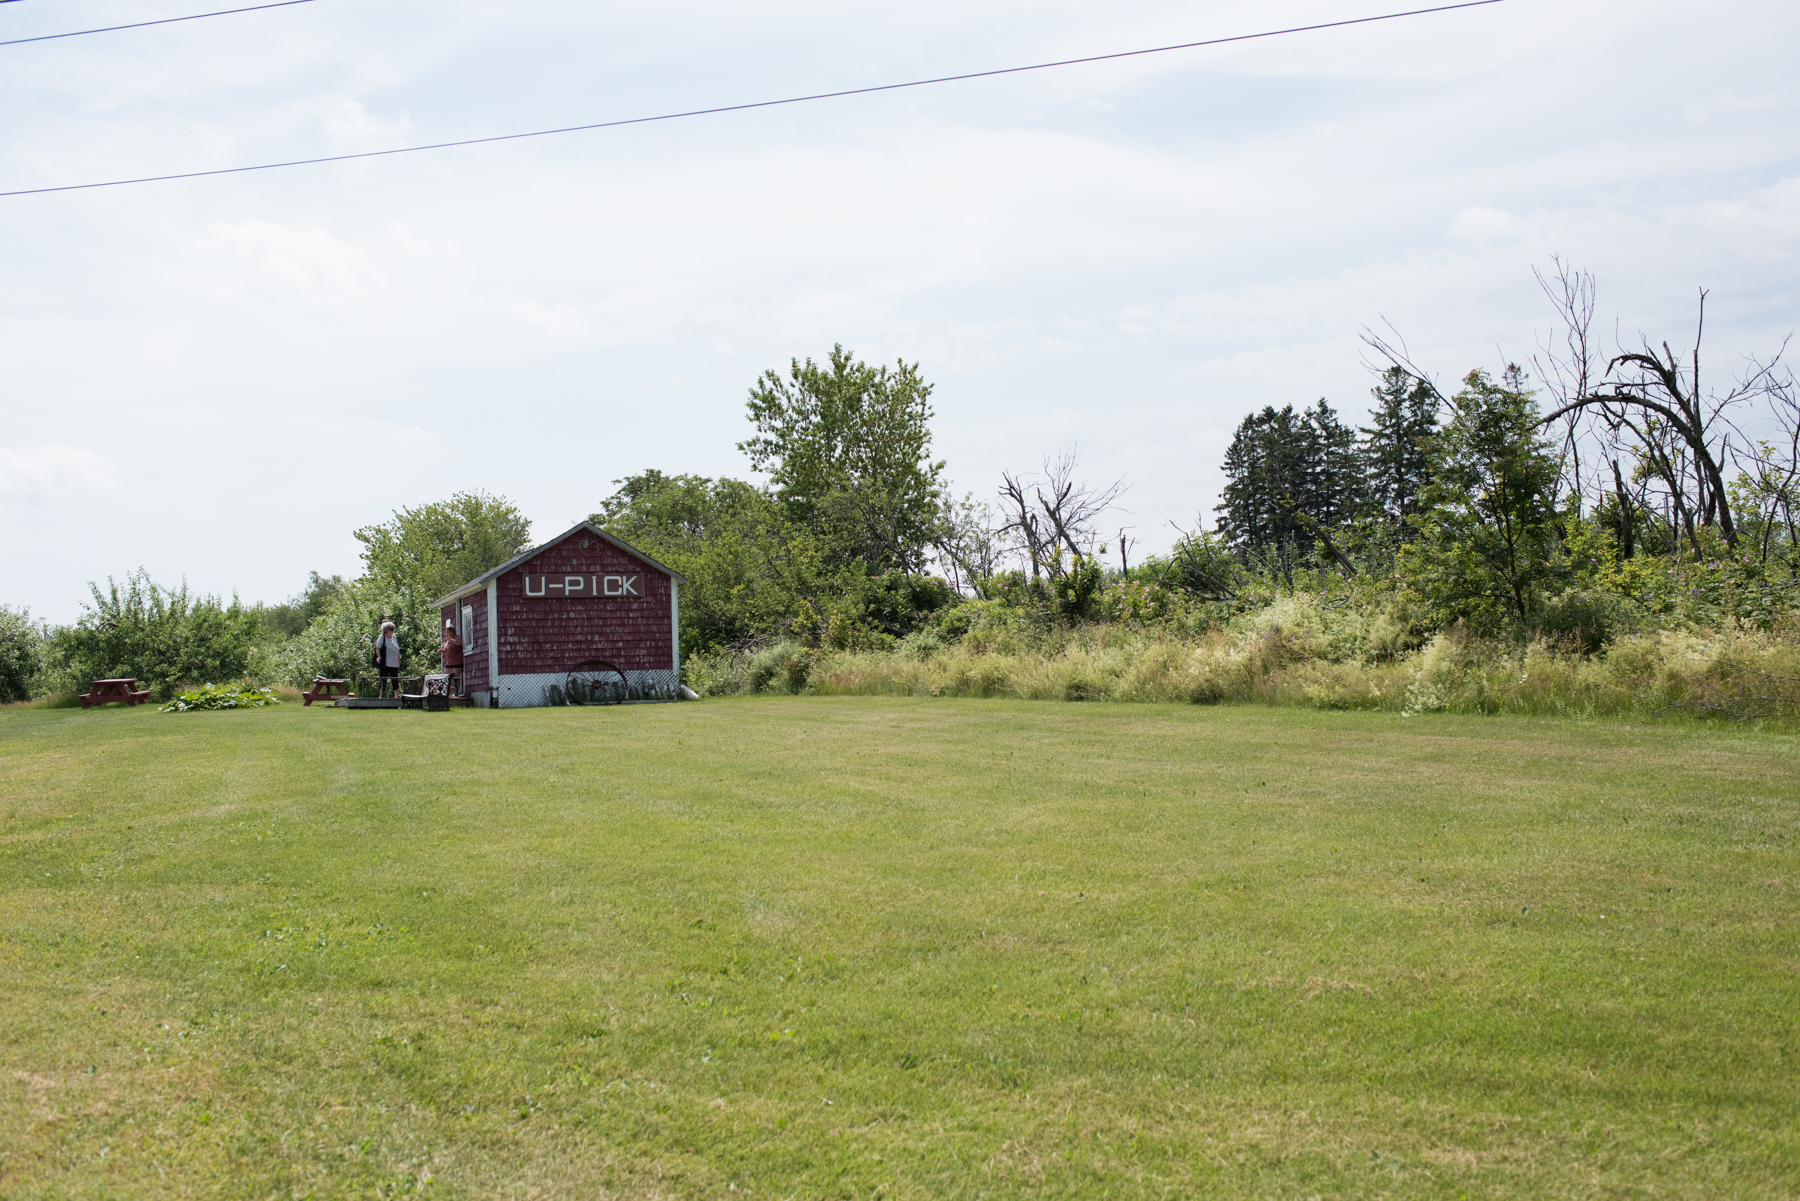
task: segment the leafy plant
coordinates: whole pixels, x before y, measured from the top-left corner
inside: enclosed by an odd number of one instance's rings
[[[893,369],[865,364],[840,345],[834,346],[825,364],[792,359],[786,379],[773,370],[764,373],[751,392],[747,411],[757,435],[739,444],[756,470],[768,472],[777,498],[793,521],[809,529],[827,545],[827,566],[841,567],[858,560],[874,571],[918,571],[939,528],[943,462],[931,461],[931,385],[920,376],[917,364],[897,363]]]
[[[200,710],[221,710],[245,708],[260,708],[281,703],[271,688],[259,688],[247,683],[208,685],[177,694],[170,703],[162,707],[161,712],[186,712]]]

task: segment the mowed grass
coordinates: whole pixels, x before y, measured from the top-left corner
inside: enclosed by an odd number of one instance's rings
[[[865,698],[767,698],[661,706],[437,714],[300,709],[215,713],[0,711],[0,1196],[35,1197],[1309,1197],[1794,1197],[1800,1190],[1800,777],[1794,737],[1612,724],[1269,710]]]

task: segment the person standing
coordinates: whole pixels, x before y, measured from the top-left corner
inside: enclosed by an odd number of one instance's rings
[[[456,632],[452,621],[446,618],[442,644],[440,649],[443,669],[450,677],[450,693],[454,696],[461,695],[461,679],[464,656],[462,641]]]
[[[395,630],[395,623],[386,620],[382,625],[380,635],[376,643],[373,658],[379,673],[378,698],[386,696],[389,679],[393,681],[393,695],[397,698],[400,694],[399,670],[401,663],[401,652]]]

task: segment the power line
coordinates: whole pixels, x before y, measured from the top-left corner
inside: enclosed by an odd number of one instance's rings
[[[191,179],[396,155],[590,131],[788,105],[985,78],[1317,31],[1485,6],[1505,0],[1465,0],[1460,3],[1207,40],[859,88],[587,124],[397,148],[225,168],[0,192],[0,198]]]
[[[262,4],[249,7],[154,20],[122,25],[0,41],[0,46],[8,46],[160,25],[269,9],[313,2],[313,0],[278,0],[278,2]],[[0,0],[0,3],[13,2],[17,0]]]

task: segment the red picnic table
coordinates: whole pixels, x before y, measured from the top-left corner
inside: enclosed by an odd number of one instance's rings
[[[303,692],[304,706],[310,706],[316,700],[324,701],[336,698],[354,696],[348,690],[348,681],[343,679],[333,679],[315,675],[312,691]]]
[[[138,690],[136,678],[93,680],[89,692],[78,697],[84,709],[112,702],[121,702],[133,706],[151,699],[148,690]]]

